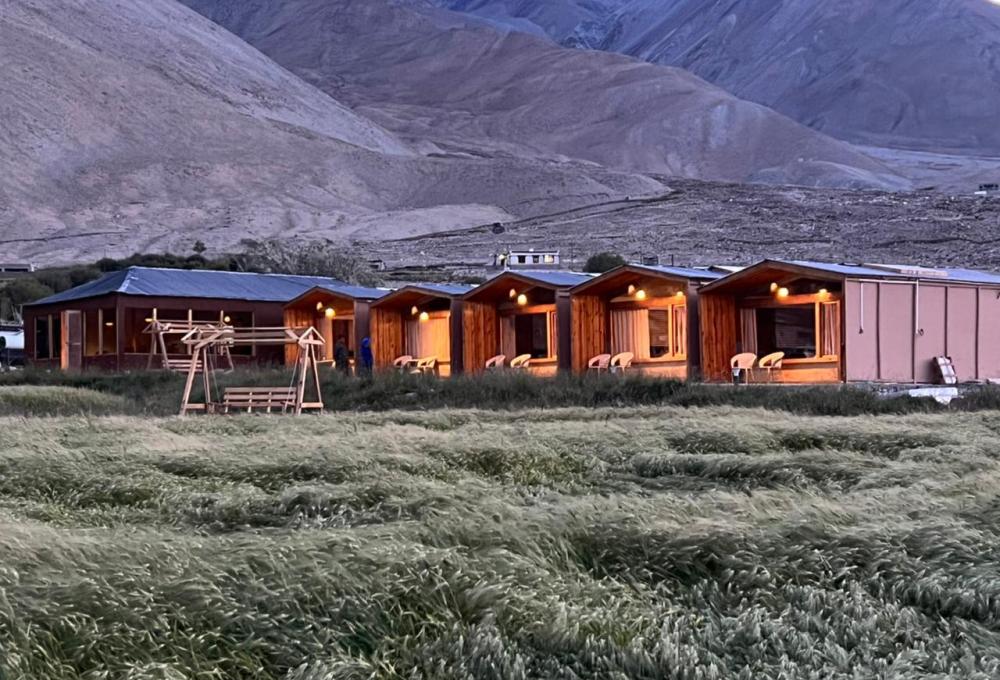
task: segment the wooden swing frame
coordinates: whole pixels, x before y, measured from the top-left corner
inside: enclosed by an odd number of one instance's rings
[[[217,326],[210,328],[196,328],[183,335],[182,342],[190,348],[191,359],[181,403],[180,416],[192,412],[215,413],[224,411],[224,404],[213,400],[214,372],[211,365],[213,356],[221,354],[218,350],[225,347],[227,356],[232,346],[293,345],[297,346],[297,356],[294,365],[291,385],[283,390],[294,389],[294,398],[287,405],[296,416],[304,410],[322,410],[324,406],[317,366],[317,348],[325,347],[325,341],[315,328],[298,329],[287,327],[258,327],[238,328]],[[198,372],[202,374],[204,397],[203,402],[192,402],[191,396],[196,377]],[[305,402],[305,393],[310,371],[316,392],[316,401]],[[198,363],[202,361],[204,370],[198,371]],[[263,392],[269,388],[259,388]]]
[[[178,373],[187,373],[190,367],[189,362],[194,363],[194,358],[190,357],[186,359],[171,359],[166,344],[166,337],[170,335],[181,335],[182,339],[195,330],[220,330],[232,327],[219,322],[198,322],[178,320],[170,320],[164,321],[153,318],[142,332],[151,336],[150,346],[147,363],[147,370],[152,370],[155,356],[159,353],[163,370]],[[234,371],[234,366],[228,345],[222,345],[216,348],[220,357],[224,359],[226,372]]]

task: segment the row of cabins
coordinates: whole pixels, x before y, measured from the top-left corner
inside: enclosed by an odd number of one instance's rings
[[[531,357],[528,370],[539,375],[585,370],[593,356],[632,352],[632,371],[680,379],[731,380],[731,357],[744,352],[760,356],[779,351],[785,356],[775,381],[803,383],[869,382],[930,383],[937,379],[935,357],[950,356],[961,381],[1000,379],[1000,275],[970,270],[769,260],[731,273],[701,268],[627,265],[598,276],[557,270],[504,272],[477,287],[420,283],[392,290],[354,286],[323,277],[131,268],[25,306],[26,353],[38,366],[67,367],[75,353],[82,368],[137,369],[149,365],[150,335],[143,332],[151,321],[216,322],[248,327],[316,327],[325,340],[328,359],[340,338],[355,356],[365,336],[370,338],[377,369],[389,368],[398,356],[437,357],[440,375],[480,371],[496,355]],[[245,347],[232,359],[237,363],[280,363],[282,348]],[[186,351],[177,336],[166,350],[180,356]]]

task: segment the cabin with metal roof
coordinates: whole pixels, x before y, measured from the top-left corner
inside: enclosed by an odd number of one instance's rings
[[[332,280],[308,289],[284,305],[283,322],[285,326],[299,328],[313,326],[325,340],[319,361],[332,364],[337,341],[343,341],[346,346],[351,363],[349,371],[356,365],[363,339],[370,335],[370,308],[372,303],[389,293],[389,289],[355,286]],[[294,347],[287,347],[286,352],[286,364],[291,365],[295,360]]]
[[[378,371],[395,367],[401,370],[420,370],[443,376],[460,373],[463,369],[463,299],[475,286],[458,284],[420,283],[403,286],[372,303],[370,314],[370,335],[375,367]]]
[[[37,365],[51,367],[123,370],[146,368],[149,364],[152,337],[146,331],[152,322],[184,324],[219,323],[240,327],[275,327],[284,325],[284,305],[319,285],[347,294],[359,294],[364,290],[327,277],[136,267],[130,267],[24,306],[25,350],[28,360]],[[284,361],[282,347],[242,347],[232,351],[235,363],[280,364]],[[176,335],[166,339],[166,355],[181,358],[188,356],[188,349]]]
[[[593,275],[575,272],[527,270],[503,272],[467,293],[463,298],[463,367],[468,373],[506,366],[525,370],[537,375],[554,375],[559,368],[568,370],[570,366],[570,289],[593,278]]]
[[[791,260],[766,260],[705,285],[700,291],[701,363],[706,380],[731,381],[735,356],[754,357],[755,367],[749,370],[749,379],[797,383],[872,382],[929,384],[940,381],[937,357],[949,357],[960,382],[1000,379],[1000,345],[992,341],[1000,331],[1000,275],[966,269],[877,264],[841,264]],[[781,353],[779,366],[760,369],[761,358]]]
[[[721,278],[722,274],[709,269],[654,265],[625,264],[577,285],[569,291],[571,302],[571,368],[577,372],[617,369],[623,361],[628,364],[626,371],[684,380],[697,377],[699,365],[699,342],[698,291],[706,283]]]

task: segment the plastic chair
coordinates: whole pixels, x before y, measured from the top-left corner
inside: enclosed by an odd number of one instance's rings
[[[756,353],[747,352],[738,354],[732,357],[730,361],[731,368],[733,369],[734,382],[737,382],[740,374],[745,370],[746,373],[748,383],[751,377],[751,372],[757,359]]]
[[[530,366],[531,354],[522,354],[511,360],[509,368],[521,370],[529,368]]]
[[[757,364],[759,369],[766,372],[768,382],[772,382],[773,377],[772,371],[779,370],[782,368],[782,361],[784,357],[784,352],[775,352],[762,357]]]
[[[412,374],[437,374],[438,370],[438,358],[433,356],[418,359],[413,363]]]
[[[495,371],[503,368],[506,360],[506,356],[502,354],[493,357],[489,359],[485,363],[485,369],[488,370]]]
[[[393,367],[401,371],[405,370],[411,366],[414,362],[414,358],[410,355],[403,355],[396,358],[393,362]]]
[[[612,358],[610,354],[600,354],[591,358],[588,362],[587,367],[588,371],[592,370],[598,372],[609,370],[610,363]]]
[[[631,366],[634,359],[634,354],[631,352],[622,352],[611,358],[609,371],[614,372],[619,372],[623,373]]]

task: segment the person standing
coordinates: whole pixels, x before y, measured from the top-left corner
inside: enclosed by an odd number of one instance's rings
[[[345,375],[349,374],[350,370],[349,359],[349,353],[344,338],[340,337],[336,342],[334,350],[334,358],[336,370]]]
[[[373,368],[373,352],[371,346],[371,338],[367,336],[361,340],[360,360],[361,370],[364,375],[371,375]]]

